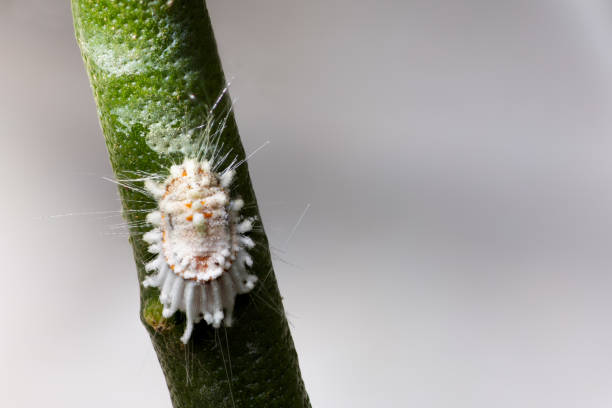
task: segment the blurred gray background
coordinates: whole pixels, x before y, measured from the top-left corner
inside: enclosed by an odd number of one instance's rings
[[[232,78],[238,123],[248,152],[270,139],[271,144],[251,159],[250,166],[268,232],[277,253],[276,270],[313,407],[612,407],[612,159],[612,3],[608,0],[450,0],[408,1],[322,0],[310,1],[264,0],[250,1],[208,0],[227,76]],[[2,173],[0,255],[3,263],[0,284],[0,405],[4,407],[170,407],[168,393],[152,347],[137,315],[138,285],[130,249],[116,213],[101,214],[119,209],[115,186],[100,179],[111,174],[91,92],[75,40],[68,0],[0,0],[0,169]],[[308,202],[312,206],[287,245],[292,229]]]

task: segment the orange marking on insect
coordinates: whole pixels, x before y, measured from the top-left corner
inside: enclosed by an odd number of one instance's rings
[[[193,216],[191,215],[187,216],[186,219],[187,221],[191,221],[193,220]]]
[[[188,208],[191,208],[192,207],[192,203],[190,202],[188,203],[187,203],[184,205]]]
[[[203,207],[205,204],[205,200],[201,200],[200,202]]]
[[[173,271],[175,269],[175,265],[170,265],[170,267]]]
[[[205,218],[210,218],[212,217],[212,213],[208,212],[205,212],[204,215]]]
[[[182,175],[182,177],[186,177],[187,175],[187,174],[186,170],[183,170]]]

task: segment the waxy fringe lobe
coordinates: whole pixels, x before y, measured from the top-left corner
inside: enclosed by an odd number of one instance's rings
[[[247,250],[254,247],[254,242],[244,234],[252,230],[253,219],[240,217],[240,211],[245,203],[240,199],[230,200],[229,190],[234,174],[232,169],[219,174],[214,172],[210,162],[205,160],[186,159],[182,164],[171,167],[169,176],[161,184],[149,178],[145,182],[145,189],[157,200],[158,208],[147,215],[147,222],[155,227],[142,237],[149,244],[148,251],[158,255],[144,266],[147,272],[154,272],[143,281],[143,286],[160,288],[160,301],[163,306],[163,316],[168,318],[178,310],[185,312],[187,322],[181,341],[187,344],[195,324],[202,320],[216,328],[223,324],[231,326],[233,309],[236,295],[246,293],[252,290],[257,280],[256,276],[248,273],[246,268],[251,267],[253,262]]]

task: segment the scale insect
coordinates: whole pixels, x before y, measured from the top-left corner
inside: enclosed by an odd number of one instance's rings
[[[217,174],[208,160],[189,158],[178,164],[172,165],[169,176],[161,183],[151,178],[146,179],[144,183],[145,188],[157,202],[157,208],[146,216],[146,221],[154,227],[143,235],[143,240],[149,244],[148,250],[157,256],[145,265],[145,270],[152,273],[143,282],[144,287],[156,287],[160,289],[159,299],[163,306],[163,316],[167,318],[179,310],[185,312],[187,323],[181,341],[186,344],[190,337],[195,323],[203,320],[217,329],[223,323],[227,326],[231,325],[234,302],[237,295],[247,293],[254,288],[257,277],[247,272],[254,262],[248,252],[255,244],[246,234],[252,230],[254,218],[241,218],[240,211],[245,203],[240,199],[230,199],[229,187],[235,174],[232,168]]]
[[[254,263],[248,251],[256,245],[248,235],[253,228],[255,218],[240,215],[245,203],[240,197],[232,197],[230,191],[236,168],[248,160],[250,156],[240,161],[234,160],[223,170],[219,172],[218,167],[225,162],[230,153],[219,156],[221,150],[220,137],[224,130],[232,107],[231,102],[220,119],[215,121],[214,112],[227,92],[228,86],[221,93],[209,111],[205,124],[187,131],[181,146],[183,161],[172,164],[166,174],[147,174],[142,178],[131,181],[144,181],[144,188],[130,184],[130,180],[118,180],[117,184],[147,195],[155,200],[156,205],[146,216],[146,226],[152,228],[141,236],[148,245],[148,251],[155,256],[145,264],[146,278],[142,281],[142,286],[160,288],[159,300],[163,306],[162,315],[167,319],[179,311],[186,314],[186,326],[180,341],[187,345],[193,331],[194,325],[202,320],[216,328],[222,325],[231,326],[233,310],[236,296],[250,292],[255,286],[257,277],[247,271]],[[160,150],[160,146],[169,146],[168,140],[146,140],[149,147],[163,155],[173,152]],[[193,139],[194,132],[199,132],[198,136]]]

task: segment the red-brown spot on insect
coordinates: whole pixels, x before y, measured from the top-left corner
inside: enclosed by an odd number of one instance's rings
[[[208,212],[205,212],[204,215],[205,218],[210,218],[212,217],[212,213]]]
[[[191,215],[190,215],[186,217],[186,220],[191,222],[193,220],[193,216]]]
[[[208,269],[208,261],[210,257],[208,256],[197,256],[193,258],[195,258],[196,268],[200,269],[201,270],[205,270],[207,267]]]

